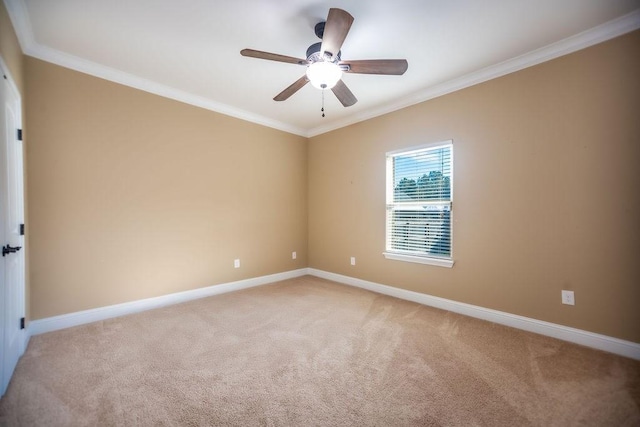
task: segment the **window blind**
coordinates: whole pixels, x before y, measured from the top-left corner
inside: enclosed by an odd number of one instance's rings
[[[416,256],[451,258],[452,160],[452,146],[450,142],[429,147],[387,154],[387,234],[386,251]]]

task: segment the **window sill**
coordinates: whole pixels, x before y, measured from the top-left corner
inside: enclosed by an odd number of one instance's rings
[[[431,257],[425,257],[417,256],[395,253],[387,252],[383,252],[384,257],[387,259],[424,264],[437,266],[449,268],[453,268],[454,261],[450,259],[437,258]]]

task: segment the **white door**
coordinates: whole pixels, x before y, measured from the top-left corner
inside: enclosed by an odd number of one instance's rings
[[[0,259],[0,299],[1,359],[2,363],[0,389],[0,395],[4,394],[19,358],[24,353],[25,336],[22,323],[25,313],[24,293],[25,281],[25,258],[23,229],[24,219],[23,164],[22,142],[18,132],[21,127],[21,103],[19,93],[7,72],[4,63],[0,60],[2,75],[0,94],[1,103],[0,116],[0,242],[3,255]]]

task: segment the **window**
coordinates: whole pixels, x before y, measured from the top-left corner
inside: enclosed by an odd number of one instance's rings
[[[449,267],[453,267],[451,239],[452,181],[453,148],[452,140],[405,150],[387,153],[387,167],[386,247],[385,258]]]

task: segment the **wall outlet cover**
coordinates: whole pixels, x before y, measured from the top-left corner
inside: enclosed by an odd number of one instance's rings
[[[575,300],[574,291],[562,290],[562,303],[568,305],[575,305]]]

